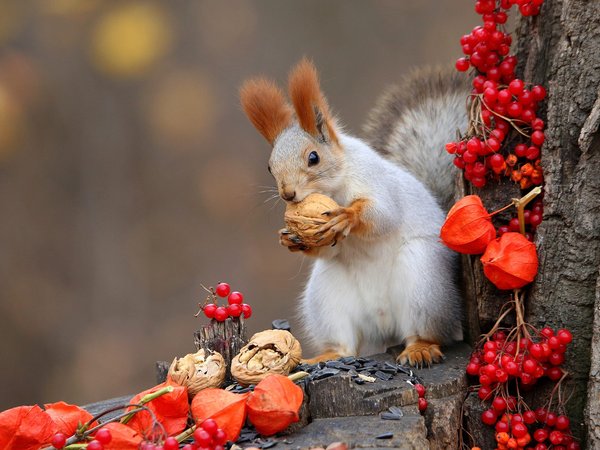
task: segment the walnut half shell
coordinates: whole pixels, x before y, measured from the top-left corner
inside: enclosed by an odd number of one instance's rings
[[[301,239],[303,244],[309,247],[318,247],[331,245],[333,243],[335,236],[330,234],[322,235],[316,233],[321,226],[329,221],[328,217],[322,214],[336,209],[340,206],[332,199],[322,194],[312,193],[299,203],[289,203],[286,208],[285,216],[284,217],[287,229],[292,233],[297,235]]]
[[[302,352],[300,344],[289,331],[282,330],[267,330],[253,335],[249,342],[233,359],[231,365],[232,376],[242,385],[256,384],[268,375],[273,373],[287,376],[299,363],[302,357]]]
[[[217,352],[210,352],[207,356],[204,349],[200,349],[198,352],[174,359],[168,371],[168,376],[177,383],[188,388],[188,394],[191,399],[202,389],[212,387],[220,387],[224,381],[226,372],[226,367],[225,362],[221,354]]]

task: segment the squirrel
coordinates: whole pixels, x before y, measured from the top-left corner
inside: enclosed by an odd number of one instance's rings
[[[462,319],[460,295],[457,285],[458,258],[440,242],[439,232],[455,190],[451,156],[443,149],[467,123],[465,100],[470,91],[466,81],[448,71],[433,69],[418,72],[384,94],[368,118],[365,141],[347,134],[332,113],[321,91],[317,72],[312,62],[305,58],[290,71],[288,89],[292,107],[275,83],[265,78],[248,79],[239,90],[242,108],[254,126],[272,146],[269,169],[277,184],[279,194],[287,202],[299,202],[312,193],[328,195],[341,207],[326,214],[330,218],[318,231],[324,235],[335,234],[334,246],[306,248],[299,237],[284,229],[279,231],[280,243],[292,251],[299,251],[316,258],[300,302],[300,315],[306,334],[320,352],[310,363],[360,354],[362,349],[405,343],[405,348],[397,357],[398,363],[419,366],[441,361],[444,357],[440,347],[462,339]]]

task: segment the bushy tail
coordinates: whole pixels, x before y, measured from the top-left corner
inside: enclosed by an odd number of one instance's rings
[[[458,130],[465,132],[467,121],[466,102],[470,89],[467,77],[453,70],[436,68],[428,68],[415,71],[403,79],[401,83],[391,88],[383,94],[370,114],[364,128],[366,141],[382,155],[402,166],[414,175],[430,189],[444,210],[449,209],[454,197],[454,182],[456,174],[452,164],[453,157],[445,151],[445,143],[456,140]]]

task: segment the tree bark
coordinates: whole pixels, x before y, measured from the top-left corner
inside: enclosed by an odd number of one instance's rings
[[[541,151],[545,179],[543,221],[536,234],[540,266],[539,273],[530,290],[526,304],[526,319],[536,327],[569,328],[575,337],[567,353],[565,367],[570,373],[567,392],[572,389],[573,393],[567,407],[576,434],[583,438],[587,435],[589,448],[600,447],[600,366],[600,303],[598,291],[600,260],[600,118],[600,3],[580,0],[546,0],[538,17],[522,19],[518,28],[517,55],[519,62],[517,75],[525,81],[545,86],[549,94],[540,115],[546,122],[546,140]],[[472,258],[466,261],[464,268],[470,314],[469,329],[487,331],[490,322],[497,314],[499,305],[504,299],[483,280],[479,263]],[[516,195],[510,193],[510,187],[505,186],[498,189],[485,189],[479,193],[489,211],[498,205],[498,192],[502,194],[505,201]]]

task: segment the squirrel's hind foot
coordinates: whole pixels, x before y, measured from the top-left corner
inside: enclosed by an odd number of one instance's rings
[[[407,344],[404,350],[396,359],[397,362],[404,365],[408,363],[411,366],[418,367],[429,366],[433,363],[441,362],[444,356],[440,348],[439,344],[421,339],[417,339]]]

